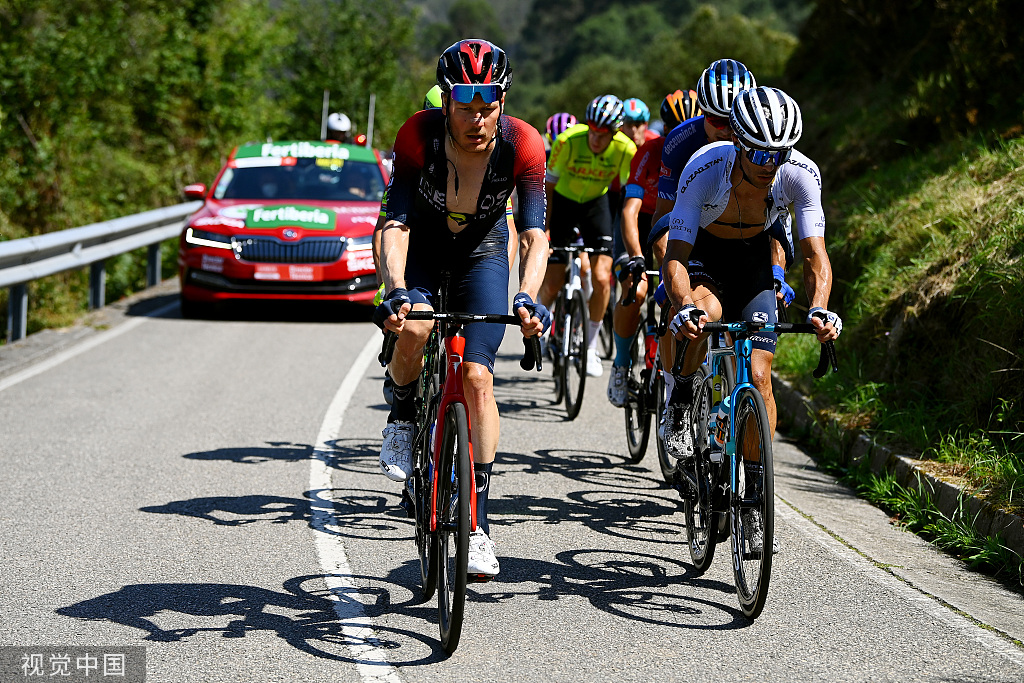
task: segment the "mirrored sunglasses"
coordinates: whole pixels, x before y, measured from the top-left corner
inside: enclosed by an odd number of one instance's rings
[[[781,166],[784,163],[790,158],[792,152],[791,148],[773,151],[750,148],[741,145],[744,151],[746,158],[754,164],[760,166],[764,166],[771,162],[777,167]]]
[[[451,95],[454,100],[461,103],[468,104],[472,102],[475,96],[479,94],[485,103],[491,103],[500,100],[502,93],[501,86],[490,84],[481,85],[477,84],[457,84],[452,86]]]

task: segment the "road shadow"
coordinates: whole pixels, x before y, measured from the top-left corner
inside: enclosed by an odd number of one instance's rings
[[[205,461],[225,461],[243,464],[258,464],[268,462],[302,462],[319,456],[330,468],[359,472],[372,472],[376,466],[381,444],[379,440],[349,439],[335,439],[326,443],[324,448],[318,451],[313,445],[281,441],[266,441],[263,446],[232,447],[187,453],[181,456],[186,459]]]
[[[378,666],[380,662],[361,658],[354,653],[369,646],[387,650],[389,663],[398,666],[424,665],[443,660],[447,657],[436,640],[411,631],[370,623],[367,614],[398,611],[423,620],[436,619],[436,610],[417,603],[416,596],[403,590],[400,583],[384,587],[378,577],[353,577],[359,579],[373,579],[370,587],[329,589],[322,575],[295,577],[285,582],[281,591],[236,584],[202,583],[160,583],[127,585],[119,590],[57,609],[59,615],[89,621],[105,621],[131,627],[144,632],[143,641],[171,643],[209,636],[216,639],[218,649],[225,646],[225,639],[244,638],[255,632],[271,632],[297,649],[317,657],[337,661]],[[418,569],[409,564],[394,573],[410,583],[418,574]],[[404,592],[408,597],[397,603],[393,597]],[[337,577],[342,583],[351,585],[351,577]],[[410,658],[401,660],[403,648]]]
[[[654,625],[696,630],[731,630],[752,624],[732,602],[735,590],[731,584],[702,577],[688,564],[665,557],[619,550],[591,549],[576,549],[558,553],[554,561],[501,557],[502,570],[487,592],[472,590],[471,599],[475,602],[512,602],[527,597],[550,601],[584,598],[595,608],[618,617]],[[683,594],[680,590],[687,587],[699,588],[701,595]]]

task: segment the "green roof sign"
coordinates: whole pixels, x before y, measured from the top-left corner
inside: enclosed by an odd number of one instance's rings
[[[234,158],[238,159],[247,158],[278,158],[289,157],[298,158],[348,160],[376,163],[376,158],[372,150],[363,146],[312,141],[280,141],[245,145],[238,147]]]

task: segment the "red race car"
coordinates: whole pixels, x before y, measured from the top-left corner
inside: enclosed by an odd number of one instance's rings
[[[185,188],[186,198],[204,200],[203,208],[191,216],[181,236],[178,261],[181,286],[181,311],[186,318],[202,314],[211,303],[235,299],[281,299],[336,300],[370,303],[377,289],[372,253],[372,234],[389,176],[376,151],[366,147],[329,142],[289,141],[248,144],[235,148],[211,189],[200,183]]]

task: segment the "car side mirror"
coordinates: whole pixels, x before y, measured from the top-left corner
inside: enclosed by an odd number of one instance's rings
[[[196,183],[185,186],[183,190],[186,199],[193,200],[203,200],[207,192],[207,188],[205,184],[201,183]]]

